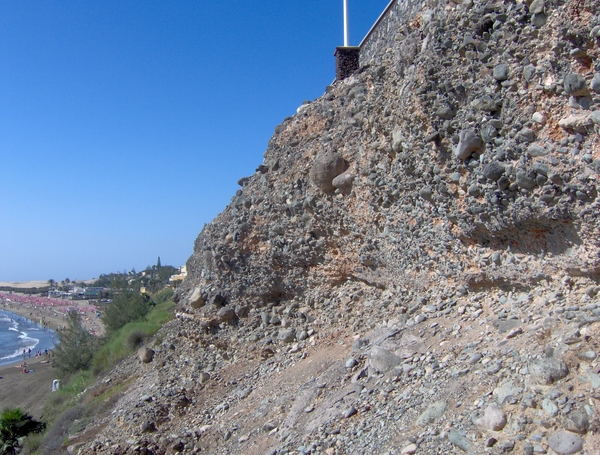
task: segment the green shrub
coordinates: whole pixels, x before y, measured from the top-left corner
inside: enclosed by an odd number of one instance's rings
[[[174,293],[174,290],[171,288],[166,288],[159,291],[152,295],[151,300],[152,305],[156,305],[164,303],[171,301]]]
[[[142,330],[138,328],[134,328],[127,336],[126,341],[127,346],[130,351],[134,351],[142,345],[144,341],[149,335],[149,333]]]
[[[107,333],[109,336],[128,323],[140,320],[147,314],[150,308],[143,296],[137,293],[124,289],[119,294],[114,296],[113,300],[106,308],[102,320]]]
[[[166,322],[173,318],[173,311],[175,304],[169,299],[156,305],[136,322],[130,322],[111,332],[102,340],[102,346],[94,351],[90,369],[82,371],[66,376],[63,380],[63,385],[58,391],[51,394],[44,407],[44,420],[51,426],[47,432],[41,444],[32,440],[32,444],[39,445],[38,453],[51,454],[60,452],[62,444],[70,431],[74,432],[79,431],[85,426],[90,413],[99,413],[105,411],[116,402],[122,390],[129,385],[129,381],[116,385],[112,384],[105,389],[97,390],[97,394],[83,394],[99,373],[114,367],[119,361],[132,353],[139,343],[155,334],[162,326]],[[99,346],[101,340],[95,339]]]
[[[21,454],[26,455],[35,453],[41,445],[45,437],[44,433],[31,433],[24,439],[23,444],[23,450]]]
[[[82,405],[75,405],[67,409],[57,416],[52,426],[45,435],[44,439],[39,448],[40,452],[44,454],[51,453],[64,453],[59,451],[63,445],[63,443],[69,434],[69,430],[75,421],[83,417],[85,413],[85,407]]]
[[[147,314],[143,321],[134,322],[130,322],[111,334],[106,340],[104,344],[98,351],[94,357],[92,364],[92,371],[96,375],[111,368],[124,358],[132,354],[135,350],[144,340],[153,336],[162,326],[166,322],[172,318],[174,305],[173,301],[168,301],[157,305]]]
[[[72,436],[77,434],[84,430],[90,422],[90,419],[86,417],[82,417],[73,421],[72,425],[69,427],[68,432],[69,436]]]
[[[58,416],[71,407],[77,404],[82,393],[94,380],[90,372],[86,370],[75,374],[61,381],[61,388],[57,391],[51,394],[44,404],[43,415],[43,420],[50,425],[54,420]]]
[[[67,314],[67,323],[64,329],[57,333],[59,343],[54,350],[54,364],[64,373],[72,373],[89,368],[91,364],[93,356],[99,345],[99,341],[97,337],[89,333],[82,323],[80,315],[75,311],[69,311]]]

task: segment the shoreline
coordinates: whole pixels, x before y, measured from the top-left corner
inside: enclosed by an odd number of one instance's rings
[[[58,341],[57,334],[55,330],[49,327],[43,329],[38,322],[22,315],[16,313],[4,307],[0,307],[0,312],[7,315],[21,325],[24,319],[37,328],[31,328],[23,327],[20,329],[21,333],[25,333],[29,339],[36,339],[39,341],[35,346],[28,349],[23,354],[19,350],[0,359],[0,368],[13,365],[24,361],[28,362],[35,358],[39,358],[36,354],[39,352],[44,353],[53,351]],[[21,331],[26,330],[26,332]]]
[[[68,311],[73,310],[77,311],[81,316],[83,326],[91,333],[100,337],[104,332],[104,328],[100,320],[96,315],[98,311],[98,307],[87,300],[64,300],[50,299],[43,297],[37,297],[14,293],[10,294],[0,292],[0,308],[26,318],[34,322],[42,320],[48,327],[56,332],[66,325],[66,315]]]

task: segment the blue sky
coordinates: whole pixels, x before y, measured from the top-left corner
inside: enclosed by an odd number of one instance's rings
[[[253,174],[260,163],[275,126],[291,115],[302,102],[320,97],[335,77],[334,48],[343,44],[342,0],[215,1],[89,0],[82,2],[7,0],[0,2],[0,281],[88,279],[110,272],[145,268],[161,257],[162,264],[183,265],[193,251],[193,243],[203,226],[224,209],[237,190],[237,179]],[[349,0],[351,46],[358,44],[387,5],[388,0]]]

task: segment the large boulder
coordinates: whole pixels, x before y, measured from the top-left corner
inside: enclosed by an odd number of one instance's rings
[[[149,363],[153,361],[153,358],[155,353],[156,352],[151,349],[146,347],[141,347],[138,351],[138,355],[140,359],[143,363]]]
[[[202,291],[200,288],[196,288],[192,293],[189,299],[189,303],[191,307],[196,309],[202,307],[205,303],[206,302],[205,295],[204,297]]]
[[[326,194],[335,190],[333,183],[334,178],[343,173],[347,168],[347,164],[340,154],[333,152],[327,152],[318,154],[314,162],[310,171],[310,177],[314,184]]]

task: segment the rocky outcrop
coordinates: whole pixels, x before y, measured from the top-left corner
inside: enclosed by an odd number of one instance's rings
[[[177,291],[179,316],[162,330],[153,363],[124,365],[112,373],[115,379],[133,370],[141,377],[120,402],[118,412],[97,425],[118,419],[85,446],[85,453],[140,453],[378,453],[402,450],[406,453],[545,453],[550,448],[558,453],[592,452],[598,446],[600,303],[597,296],[600,271],[598,207],[600,74],[600,8],[595,2],[538,0],[532,2],[440,1],[394,3],[366,44],[360,69],[277,126],[256,173],[245,178],[229,206],[200,232],[187,265],[188,276]],[[141,432],[142,419],[161,431]]]

